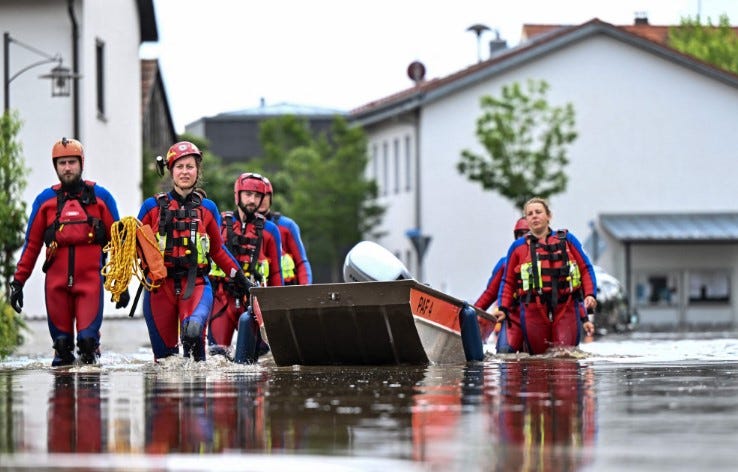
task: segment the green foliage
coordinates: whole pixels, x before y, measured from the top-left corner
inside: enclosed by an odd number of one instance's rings
[[[502,87],[502,98],[497,98],[487,95],[480,98],[482,114],[477,120],[476,136],[489,155],[481,155],[468,150],[463,150],[456,169],[471,181],[480,183],[484,189],[496,191],[520,208],[532,196],[548,197],[566,190],[568,178],[563,170],[568,163],[565,147],[576,139],[577,134],[574,130],[575,116],[573,106],[569,103],[562,107],[553,107],[545,100],[549,85],[544,81],[528,80],[526,94],[518,83]]]
[[[8,301],[4,297],[0,299],[0,361],[14,352],[16,348],[24,343],[23,331],[27,330],[27,326],[23,320],[13,309]]]
[[[143,150],[142,165],[142,181],[141,186],[143,200],[165,190],[163,177],[158,174],[154,152],[148,149]]]
[[[375,182],[366,180],[364,172],[368,160],[365,133],[361,128],[349,126],[344,118],[336,116],[328,135],[312,137],[306,120],[292,116],[285,116],[266,121],[261,128],[261,142],[265,152],[265,157],[258,162],[267,169],[276,169],[267,173],[275,188],[274,211],[281,211],[300,225],[302,238],[312,265],[330,268],[332,281],[340,280],[340,269],[345,253],[365,235],[377,226],[385,210],[373,203],[377,193]],[[265,171],[254,167],[253,171]]]
[[[715,26],[708,17],[706,25],[702,23],[699,17],[694,18],[688,17],[682,18],[680,26],[669,28],[668,41],[670,46],[677,50],[734,73],[738,73],[738,36],[731,27],[729,17],[723,13]]]
[[[216,155],[209,150],[210,146],[207,140],[198,136],[188,134],[184,134],[179,137],[179,140],[189,141],[196,145],[203,153],[202,170],[198,186],[205,190],[208,198],[214,201],[220,211],[234,210],[235,208],[233,189],[236,178],[242,173],[247,171],[242,164],[236,163],[228,165],[224,164],[222,158]]]
[[[23,341],[20,332],[23,322],[7,302],[10,282],[16,269],[14,254],[23,246],[26,221],[26,204],[21,197],[26,185],[27,172],[22,154],[22,147],[16,137],[21,126],[17,113],[4,113],[0,118],[0,186],[3,190],[3,194],[11,198],[0,199],[0,252],[0,286],[4,295],[0,298],[0,358],[7,356]]]

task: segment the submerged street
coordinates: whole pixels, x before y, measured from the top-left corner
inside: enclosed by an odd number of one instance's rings
[[[216,357],[198,364],[179,358],[155,365],[148,347],[103,334],[108,346],[99,365],[58,369],[49,368],[51,352],[34,338],[21,354],[0,363],[0,407],[4,413],[0,430],[0,468],[11,470],[117,470],[292,470],[317,465],[323,470],[656,470],[734,470],[738,420],[738,333],[661,334],[645,333],[605,336],[576,350],[538,357],[489,355],[484,363],[455,365],[386,367],[277,367],[266,362],[256,366],[235,365]],[[108,334],[140,328],[136,320],[107,320]]]

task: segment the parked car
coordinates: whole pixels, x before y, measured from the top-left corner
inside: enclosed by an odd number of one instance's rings
[[[594,266],[597,283],[597,295],[598,305],[596,311],[595,320],[596,334],[601,335],[614,332],[617,333],[628,332],[636,329],[638,322],[638,315],[636,310],[631,307],[625,289],[619,280],[598,266]]]

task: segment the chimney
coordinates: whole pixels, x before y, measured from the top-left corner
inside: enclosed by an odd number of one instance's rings
[[[500,51],[507,49],[507,44],[506,40],[500,38],[499,31],[495,30],[496,38],[490,41],[489,46],[490,54],[491,56]]]
[[[637,11],[639,12],[635,12],[635,17],[634,24],[637,25],[648,25],[649,23],[647,13],[643,11]]]

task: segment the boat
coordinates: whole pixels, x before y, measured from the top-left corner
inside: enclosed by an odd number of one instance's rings
[[[301,365],[403,365],[460,363],[483,360],[484,355],[477,317],[495,318],[486,312],[410,278],[408,272],[394,256],[379,245],[364,241],[349,252],[344,265],[344,278],[350,282],[295,286],[257,287],[251,290],[252,308],[271,350],[274,361],[278,366]]]

